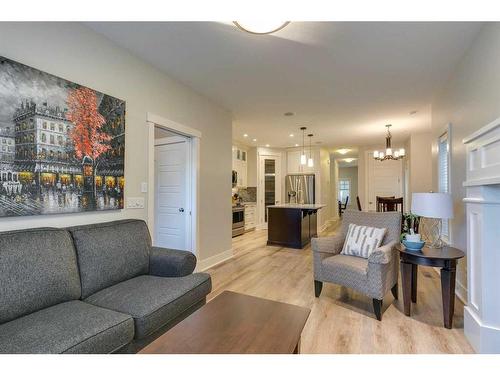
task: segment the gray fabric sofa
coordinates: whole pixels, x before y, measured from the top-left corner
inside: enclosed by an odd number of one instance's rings
[[[53,228],[40,228],[0,233],[0,353],[92,353],[135,352],[184,317],[205,303],[207,294],[211,291],[211,280],[209,275],[204,273],[193,273],[196,263],[196,257],[189,252],[152,247],[146,222],[139,220],[122,220],[112,222],[59,229]]]
[[[379,321],[382,317],[382,300],[390,289],[396,300],[398,297],[398,273],[399,255],[396,246],[399,242],[401,230],[401,212],[369,212],[346,210],[344,215],[340,232],[333,236],[314,238],[312,242],[314,275],[315,297],[319,297],[321,293],[323,282],[328,282],[341,285],[358,291],[363,294],[371,297],[375,314]],[[367,259],[354,256],[340,254],[345,240],[350,223],[379,228],[386,228],[387,230],[381,245]]]

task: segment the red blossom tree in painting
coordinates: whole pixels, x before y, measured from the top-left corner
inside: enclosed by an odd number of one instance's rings
[[[102,131],[102,127],[106,122],[104,117],[99,113],[98,108],[97,97],[95,91],[85,87],[81,87],[70,91],[67,99],[68,111],[65,117],[75,125],[70,135],[73,141],[75,154],[77,158],[83,161],[86,157],[91,159],[92,163],[92,174],[95,175],[96,161],[99,156],[107,151],[112,147],[109,143],[111,139],[110,135]],[[94,192],[95,194],[95,185],[92,181]]]

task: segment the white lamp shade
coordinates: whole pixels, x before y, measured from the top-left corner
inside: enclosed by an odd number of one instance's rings
[[[375,157],[373,158],[378,158],[379,156],[379,151],[374,151],[373,156]]]
[[[447,193],[413,193],[412,196],[411,212],[416,215],[429,218],[448,219],[453,218],[453,203],[451,195]]]
[[[309,158],[308,161],[308,167],[312,167],[314,166],[314,162],[312,158]]]

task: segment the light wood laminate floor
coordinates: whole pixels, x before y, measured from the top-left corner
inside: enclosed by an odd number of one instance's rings
[[[377,321],[374,316],[371,299],[361,294],[341,286],[325,283],[320,298],[314,298],[312,256],[310,245],[301,250],[266,245],[267,230],[259,230],[233,238],[234,258],[206,270],[212,275],[213,289],[208,298],[209,300],[225,290],[229,290],[269,299],[298,305],[310,308],[311,313],[302,334],[301,345],[301,353],[473,353],[472,349],[465,338],[463,330],[463,303],[457,299],[453,327],[450,331],[442,326],[441,290],[439,275],[431,268],[419,267],[417,304],[412,304],[412,317],[406,317],[403,312],[401,285],[399,292],[400,298],[396,301],[389,292],[384,299],[382,322]],[[336,222],[331,224],[321,235],[328,235],[334,233],[340,225]]]

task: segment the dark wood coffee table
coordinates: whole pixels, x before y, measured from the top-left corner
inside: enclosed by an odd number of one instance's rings
[[[298,354],[300,349],[300,339],[303,328],[310,313],[310,309],[289,304],[264,299],[228,291],[225,291],[154,341],[139,352],[141,354],[208,354],[212,353],[225,354],[245,354],[249,353],[266,354]]]
[[[419,251],[408,250],[401,243],[398,247],[400,253],[404,311],[405,315],[410,316],[411,308],[411,303],[417,303],[417,279],[418,265],[436,267],[440,267],[443,310],[443,321],[446,328],[452,328],[452,324],[454,312],[455,293],[456,266],[459,259],[466,256],[461,250],[447,246],[440,248],[430,248],[425,246]]]

